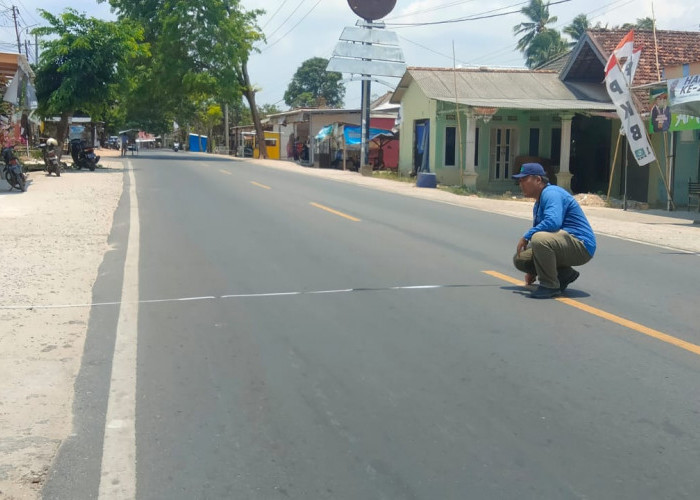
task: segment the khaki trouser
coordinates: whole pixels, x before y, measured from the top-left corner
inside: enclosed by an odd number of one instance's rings
[[[512,258],[515,266],[521,272],[537,275],[541,285],[550,288],[559,288],[558,272],[570,270],[571,266],[583,265],[592,258],[582,242],[562,229],[554,233],[541,231],[534,234],[527,249]]]

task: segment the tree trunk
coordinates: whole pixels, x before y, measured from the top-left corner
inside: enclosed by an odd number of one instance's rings
[[[57,126],[57,137],[55,138],[58,142],[59,146],[59,160],[63,153],[63,149],[65,140],[68,135],[68,122],[72,115],[70,112],[62,112],[60,120]]]
[[[242,70],[244,93],[249,105],[255,127],[260,159],[261,158],[268,159],[264,133],[255,101],[255,91],[251,85],[247,67],[247,61],[243,61],[242,66]]]

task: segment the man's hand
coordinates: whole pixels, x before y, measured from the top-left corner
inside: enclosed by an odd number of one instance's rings
[[[532,285],[535,281],[536,280],[536,276],[535,274],[527,273],[525,276],[525,284],[529,286],[530,285]]]
[[[524,238],[520,238],[517,245],[516,249],[516,253],[519,258],[520,254],[520,253],[526,249],[528,245],[528,241]]]

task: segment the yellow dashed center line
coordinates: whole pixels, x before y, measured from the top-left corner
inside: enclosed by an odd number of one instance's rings
[[[255,186],[265,189],[269,190],[272,188],[268,186],[263,184],[258,183],[254,181],[251,181],[250,183]]]
[[[310,205],[323,210],[334,214],[352,221],[356,222],[360,222],[361,220],[359,219],[344,213],[335,210],[320,204],[311,201]]]
[[[632,321],[596,308],[588,305],[576,300],[564,297],[557,297],[554,300],[614,323],[663,342],[680,348],[700,356],[700,346],[691,343]],[[482,271],[486,274],[515,285],[524,286],[524,282],[519,280],[495,271]]]

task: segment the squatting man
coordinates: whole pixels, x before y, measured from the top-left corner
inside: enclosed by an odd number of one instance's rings
[[[538,279],[540,285],[530,294],[532,298],[544,299],[558,296],[574,281],[579,277],[579,273],[571,266],[580,266],[591,260],[596,250],[596,239],[592,229],[583,211],[572,195],[559,186],[551,185],[544,169],[539,163],[527,163],[521,166],[520,172],[512,176],[519,185],[524,196],[536,199],[533,209],[533,225],[518,241],[515,255],[513,261],[516,268],[525,273],[525,283],[530,286]]]

